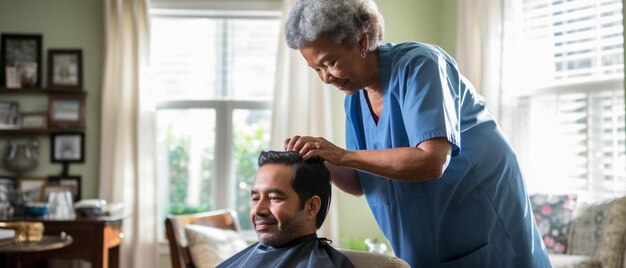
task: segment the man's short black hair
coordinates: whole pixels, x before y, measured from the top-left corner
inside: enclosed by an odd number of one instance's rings
[[[321,199],[321,206],[316,219],[316,228],[320,228],[326,217],[329,208],[331,197],[331,190],[330,173],[324,164],[324,160],[320,158],[305,160],[295,151],[262,151],[258,160],[259,167],[268,164],[284,164],[289,166],[293,166],[293,174],[291,182],[291,186],[298,195],[300,199],[301,208],[304,208],[306,200],[316,195]]]

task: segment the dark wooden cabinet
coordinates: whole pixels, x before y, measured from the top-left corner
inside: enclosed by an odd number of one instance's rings
[[[39,252],[17,253],[6,254],[7,267],[14,267],[19,262],[22,267],[45,267],[48,260],[55,259],[80,259],[91,262],[91,268],[120,267],[120,249],[123,235],[122,230],[123,217],[99,217],[97,218],[78,218],[70,220],[28,219],[0,219],[0,221],[17,221],[21,220],[36,221],[41,221],[44,225],[44,235],[60,235],[62,231],[73,237],[73,243],[63,248]]]

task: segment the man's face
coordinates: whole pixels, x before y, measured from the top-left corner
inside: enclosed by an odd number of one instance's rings
[[[293,167],[281,164],[264,164],[258,171],[251,192],[252,205],[250,216],[261,243],[267,245],[274,247],[280,247],[294,239],[315,232],[315,220],[313,216],[313,228],[311,232],[311,218],[306,215],[305,210],[301,207],[299,197],[290,185]]]

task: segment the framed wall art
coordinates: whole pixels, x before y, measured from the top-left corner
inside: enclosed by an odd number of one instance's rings
[[[84,150],[85,152],[84,143],[84,133],[78,132],[73,132],[71,133],[52,133],[50,143],[51,147],[50,152],[51,156],[50,159],[52,163],[80,163],[84,162]]]
[[[60,88],[82,90],[83,82],[82,57],[82,49],[48,49],[48,88]]]
[[[19,124],[19,103],[11,101],[0,101],[0,129],[18,129],[20,125]]]
[[[24,88],[35,87],[41,87],[42,45],[42,34],[0,34],[0,85],[13,88],[20,87]],[[7,81],[7,74],[13,76]]]
[[[47,178],[43,177],[19,177],[18,180],[18,184],[17,189],[24,192],[28,192],[27,194],[29,201],[37,201],[41,199],[41,192],[47,184]]]
[[[80,94],[62,95],[53,94],[49,96],[48,124],[50,128],[83,128],[85,125],[85,95]]]
[[[42,130],[47,129],[47,113],[43,112],[30,112],[26,113],[21,113],[20,116],[21,125],[20,129],[31,130]]]

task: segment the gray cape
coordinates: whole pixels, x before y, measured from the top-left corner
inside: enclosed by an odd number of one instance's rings
[[[352,268],[354,267],[348,258],[332,247],[327,239],[323,238],[317,238],[317,234],[311,234],[296,239],[282,247],[276,248],[261,244],[258,242],[241,251],[217,266],[218,268],[233,267],[296,267],[300,268],[309,267],[343,267]]]

